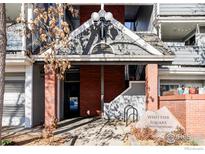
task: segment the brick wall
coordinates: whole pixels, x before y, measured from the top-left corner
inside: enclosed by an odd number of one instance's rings
[[[186,130],[186,133],[191,135],[194,136],[205,137],[205,125],[203,125],[205,122],[205,95],[200,95],[194,94],[196,95],[181,95],[167,96],[163,96],[159,97],[159,102],[160,108],[164,106],[166,106],[173,114],[179,121]]]
[[[111,101],[121,93],[125,90],[125,79],[124,66],[110,65],[106,66],[104,66],[104,100],[105,102],[109,102]]]
[[[177,99],[179,100],[173,98],[167,99],[163,97],[165,96],[159,97],[160,101],[159,99],[160,104],[159,102],[160,108],[164,107],[162,106],[166,106],[178,120],[185,129],[186,127],[186,105],[185,100],[181,100]]]
[[[85,66],[80,66],[80,116],[94,116],[98,115],[98,114],[101,109],[101,66],[87,65],[83,65]],[[89,112],[90,114],[87,113]]]
[[[186,123],[187,123],[186,127],[186,131],[188,134],[192,134],[193,136],[204,137],[205,139],[205,99],[203,100],[187,100],[186,107]]]
[[[91,18],[91,14],[94,12],[98,12],[100,9],[100,5],[87,5],[83,6],[80,6],[80,22],[81,24],[85,22],[86,21]],[[115,6],[113,5],[106,5],[105,7],[105,11],[110,12],[112,13],[114,18],[122,23],[124,23],[124,13],[125,9],[124,6],[120,5]]]
[[[145,73],[145,77],[146,83],[145,81],[146,100],[147,110],[151,110],[153,111],[158,109],[158,89],[157,91],[158,87],[158,64],[147,64],[146,66]]]
[[[45,126],[49,126],[51,125],[53,120],[55,119],[53,118],[57,118],[56,114],[57,108],[56,104],[57,102],[56,103],[57,98],[56,91],[56,86],[57,82],[55,73],[51,72],[47,73],[45,73]]]

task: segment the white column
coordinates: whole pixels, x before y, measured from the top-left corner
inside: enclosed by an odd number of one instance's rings
[[[24,56],[26,49],[26,28],[25,23],[23,23],[22,38],[22,53]],[[25,21],[25,3],[22,3],[21,8],[21,20]]]
[[[33,124],[33,110],[32,112],[33,108],[33,65],[26,65],[25,78],[25,127],[27,128],[31,128]]]
[[[161,22],[158,26],[158,36],[161,40]]]
[[[27,15],[28,27],[31,31],[32,29],[31,24],[30,24],[33,20],[33,4],[32,3],[28,3],[27,6],[28,6],[27,9]],[[31,41],[35,40],[34,39],[33,35],[32,34],[31,32],[32,37],[31,35]],[[33,42],[32,44],[32,53],[34,52],[33,49],[34,50],[33,46]]]
[[[60,94],[61,88],[61,81],[59,78],[57,81],[57,117],[58,121],[60,121],[61,115],[60,116],[61,102],[61,98]]]
[[[101,10],[104,10],[104,3],[101,3]]]

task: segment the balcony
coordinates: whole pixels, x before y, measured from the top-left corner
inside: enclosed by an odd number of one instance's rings
[[[205,15],[205,4],[201,3],[175,3],[177,4],[171,3],[162,3],[164,4],[159,4],[159,10],[158,15],[163,16],[201,16]]]
[[[187,46],[180,42],[173,42],[175,43],[166,42],[166,44],[170,50],[174,52],[176,56],[175,57],[173,64],[180,65],[204,65],[205,63],[205,46],[201,46],[191,45]]]
[[[7,54],[15,54],[23,50],[23,28],[24,28],[22,24],[17,24],[11,25],[13,24],[7,24],[7,44],[6,51],[7,49]]]

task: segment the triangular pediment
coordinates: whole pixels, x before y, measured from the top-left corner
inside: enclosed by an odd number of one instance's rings
[[[122,24],[118,21],[113,18],[112,18],[110,22],[106,25],[104,30],[105,32],[105,39],[101,39],[100,33],[101,31],[101,24],[97,24],[91,19],[90,19],[84,23],[78,28],[72,32],[71,33],[69,38],[70,42],[69,48],[60,48],[59,52],[57,53],[60,55],[74,55],[72,56],[79,55],[77,56],[82,55],[82,56],[86,55],[97,56],[108,55],[129,56],[160,56],[162,57],[167,52],[163,52],[158,49],[147,42],[137,34],[127,28]],[[103,10],[100,10],[98,14],[107,13]],[[172,54],[167,54],[170,55]]]

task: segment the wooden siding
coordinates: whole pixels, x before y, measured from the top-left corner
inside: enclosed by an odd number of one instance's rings
[[[94,12],[96,12],[100,11],[100,5],[84,5],[80,6],[80,23],[82,24],[91,18],[91,14]],[[125,9],[123,5],[105,5],[105,11],[110,12],[112,12],[114,18],[122,23],[124,23],[124,11]]]
[[[108,103],[109,102],[111,101],[121,93],[125,90],[125,77],[124,66],[111,65],[107,65],[105,66],[104,67],[104,101]]]
[[[24,81],[11,81],[6,80],[5,83],[4,103],[3,110],[3,125],[21,125],[24,123],[25,111],[25,92],[24,88],[25,84]]]
[[[172,51],[176,54],[174,61],[173,60],[172,64],[179,65],[204,65],[205,63],[204,52],[205,54],[205,49],[204,47],[192,46],[173,46],[171,47],[170,47]]]
[[[179,16],[177,15],[181,16],[180,15],[186,16],[191,15],[195,16],[196,15],[205,15],[205,2],[204,4],[202,3],[175,3],[177,4],[171,3],[173,4],[169,3],[165,3],[163,4],[159,4],[159,15],[164,16],[174,15]]]
[[[101,110],[101,66],[97,65],[83,65],[85,66],[80,66],[80,116],[86,117],[87,116],[97,116]]]

